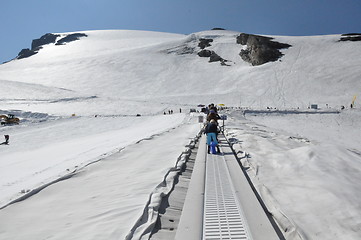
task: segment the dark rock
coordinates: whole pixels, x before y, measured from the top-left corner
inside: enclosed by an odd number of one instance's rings
[[[217,54],[214,52],[213,51],[210,57],[209,62],[224,61],[223,58],[222,58]]]
[[[58,42],[54,45],[65,45],[63,44],[67,43],[78,40],[82,37],[87,37],[87,35],[83,33],[73,33],[75,34],[70,34],[63,38],[57,41]]]
[[[213,51],[207,50],[205,49],[198,52],[198,56],[203,57],[209,57],[209,62],[212,63],[210,62],[215,62],[220,61],[222,65],[227,65],[228,67],[228,65],[224,63],[228,61],[224,59],[217,54]]]
[[[281,49],[287,48],[291,47],[291,45],[274,41],[272,41],[273,38],[263,36],[241,33],[237,38],[237,43],[243,45],[247,45],[247,50],[241,50],[240,55],[244,61],[249,62],[253,65],[261,65],[268,62],[272,61],[276,61],[284,55],[278,50]]]
[[[225,62],[229,62],[226,60],[221,60],[221,65],[224,66],[232,66],[230,65]]]
[[[252,60],[250,56],[251,56],[251,51],[247,49],[245,50],[241,50],[240,54],[239,54],[243,60],[247,62],[251,62]]]
[[[206,48],[207,47],[211,46],[210,42],[213,42],[213,39],[207,39],[202,38],[198,40],[200,41],[199,42],[198,46],[202,49]]]
[[[52,33],[48,33],[42,36],[42,37],[38,39],[34,39],[32,42],[31,50],[35,51],[40,49],[42,48],[41,46],[52,43],[55,43],[57,37],[61,36],[60,35],[50,34]]]
[[[237,44],[246,45],[248,40],[249,35],[250,36],[249,34],[242,33],[236,38],[237,40]]]
[[[198,56],[201,57],[210,57],[212,55],[213,51],[207,50],[200,50],[202,51],[198,52]]]
[[[52,43],[55,43],[57,38],[61,36],[57,34],[48,33],[37,39],[32,40],[31,49],[26,48],[21,50],[16,58],[17,59],[21,59],[29,57],[38,53],[39,50],[42,49],[42,46]],[[63,38],[59,40],[56,44],[57,45],[62,45],[68,42],[74,41],[79,39],[81,37],[87,37],[87,35],[83,33],[73,33],[75,34],[70,34]]]
[[[42,46],[47,44],[54,43],[55,43],[57,37],[61,35],[50,34],[52,33],[48,33],[37,39],[32,40],[31,49],[28,48],[24,49],[21,50],[16,58],[17,59],[21,59],[29,57],[38,53],[39,50],[42,49]]]
[[[19,59],[21,59],[29,57],[36,54],[38,52],[36,51],[31,50],[28,48],[24,49],[21,50],[16,58]]]
[[[216,28],[218,27],[211,29],[212,30],[224,30],[226,29],[220,28]]]
[[[361,41],[361,34],[353,33],[349,33],[351,34],[342,34],[342,36],[346,36],[347,37],[342,37],[339,41],[339,42],[344,41]]]

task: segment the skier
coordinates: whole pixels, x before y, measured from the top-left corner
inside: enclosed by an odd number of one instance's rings
[[[212,142],[216,145],[217,151],[217,153],[220,153],[220,150],[218,144],[217,136],[218,132],[218,128],[216,120],[212,119],[207,125],[205,128],[205,133],[207,136],[208,153],[210,153],[211,147],[211,142]]]

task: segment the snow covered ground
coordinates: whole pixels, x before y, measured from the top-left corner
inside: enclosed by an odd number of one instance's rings
[[[127,119],[117,118],[105,119],[101,118],[91,119],[72,119],[62,120],[58,123],[44,123],[28,131],[14,132],[14,139],[8,147],[11,154],[6,154],[1,164],[1,189],[2,205],[10,199],[22,195],[21,191],[40,188],[50,182],[54,183],[37,194],[23,201],[5,208],[1,210],[0,218],[2,223],[0,229],[0,239],[124,239],[138,219],[142,214],[150,194],[155,190],[169,169],[174,166],[179,156],[199,130],[199,126],[195,119],[183,114],[175,114],[171,116],[161,116],[152,118],[138,119],[133,118]],[[19,139],[26,139],[29,144],[25,145],[15,153],[10,147],[22,144]],[[56,181],[70,173],[71,178],[61,181]]]
[[[358,184],[361,180],[361,137],[360,133],[361,125],[360,121],[361,113],[359,109],[354,109],[335,114],[250,114],[243,117],[241,113],[231,113],[231,119],[227,130],[228,136],[253,182],[272,213],[284,229],[288,229],[285,239],[360,239],[361,235],[360,201],[361,193],[361,188]]]
[[[349,109],[353,97],[361,92],[360,75],[360,42],[337,42],[341,35],[304,37],[274,36],[276,40],[291,44],[291,48],[282,51],[284,55],[280,61],[253,67],[239,58],[239,51],[245,47],[236,43],[235,37],[240,33],[229,31],[208,31],[186,35],[137,31],[84,31],[89,36],[62,46],[47,45],[34,56],[0,65],[0,115],[11,113],[20,118],[20,126],[0,126],[0,135],[10,134],[10,145],[0,145],[0,239],[124,239],[145,209],[152,193],[157,193],[164,177],[175,164],[200,129],[196,116],[188,113],[200,103],[207,104],[212,102],[255,110],[244,115],[239,109],[227,110],[226,133],[268,207],[283,228],[287,239],[361,239],[360,171],[361,147],[359,97],[355,103],[357,108]],[[214,38],[209,48],[228,60],[231,66],[222,66],[197,56],[199,38]],[[313,114],[295,114],[315,103],[321,108]],[[288,110],[280,113],[264,113],[267,107]],[[175,112],[171,115],[165,114],[171,109]],[[8,205],[20,198],[25,200]],[[345,106],[345,110],[335,113]]]

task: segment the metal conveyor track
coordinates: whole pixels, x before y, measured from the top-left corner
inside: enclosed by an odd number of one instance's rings
[[[207,240],[214,239],[231,239],[252,240],[251,236],[248,230],[247,224],[233,186],[228,169],[223,156],[217,155],[207,155],[206,171],[204,211],[204,216],[203,239]]]

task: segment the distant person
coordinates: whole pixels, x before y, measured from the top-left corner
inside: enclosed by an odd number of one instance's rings
[[[219,119],[221,119],[219,115],[213,110],[210,110],[210,111],[207,117],[207,121],[210,122],[212,119],[216,121]]]
[[[203,111],[201,112],[204,112],[207,116],[209,113],[209,108],[208,107],[204,107],[206,108],[202,109]]]
[[[182,113],[182,109],[180,107],[179,112]]]
[[[8,145],[9,143],[9,135],[4,135],[5,139],[6,140],[2,143],[0,144],[3,145]]]
[[[218,111],[217,107],[212,103],[209,105],[209,109],[210,111],[213,110],[217,113]]]
[[[210,150],[211,142],[213,142],[216,144],[217,152],[218,154],[220,151],[217,138],[218,132],[218,126],[216,120],[212,119],[206,126],[205,129],[205,133],[207,136],[207,145],[208,147],[207,152],[210,153]]]

